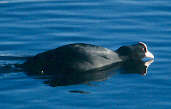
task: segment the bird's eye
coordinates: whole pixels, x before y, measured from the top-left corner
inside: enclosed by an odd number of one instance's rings
[[[142,51],[146,52],[146,49],[144,48],[142,48]]]

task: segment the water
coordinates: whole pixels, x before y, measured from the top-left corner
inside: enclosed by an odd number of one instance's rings
[[[106,80],[97,82],[91,82],[87,84],[83,84],[64,86],[52,87],[46,84],[44,84],[42,79],[37,79],[27,75],[23,72],[16,72],[0,73],[0,109],[33,109],[37,108],[46,109],[52,109],[56,108],[63,109],[124,109],[170,109],[171,105],[171,90],[170,86],[171,80],[169,77],[171,76],[170,60],[171,56],[171,21],[170,23],[171,15],[171,0],[165,0],[104,0],[52,0],[0,0],[0,56],[32,56],[38,53],[61,46],[61,45],[79,42],[89,43],[106,47],[114,50],[122,45],[132,44],[136,42],[142,41],[147,43],[150,51],[155,55],[155,60],[149,68],[146,76],[135,74],[119,74],[113,75]],[[0,63],[2,65],[12,63],[21,63],[24,61],[18,60],[5,59],[1,58]]]

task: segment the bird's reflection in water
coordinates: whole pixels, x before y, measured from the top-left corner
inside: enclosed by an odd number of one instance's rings
[[[147,74],[147,70],[149,66],[153,61],[154,60],[150,60],[145,62],[143,61],[129,61],[125,63],[120,63],[106,67],[104,68],[91,71],[82,73],[69,72],[67,73],[62,73],[55,75],[43,76],[45,75],[39,76],[41,75],[35,76],[34,74],[34,77],[38,78],[45,79],[45,81],[44,83],[49,85],[50,86],[54,87],[59,86],[65,86],[70,85],[81,84],[88,83],[92,81],[102,81],[107,79],[113,75],[117,73],[125,74],[134,73],[138,74],[145,75]]]
[[[61,74],[49,76],[47,81],[44,82],[50,86],[54,87],[59,86],[64,86],[69,85],[80,84],[87,83],[91,81],[102,81],[107,79],[113,75],[113,74],[120,73],[125,74],[134,73],[138,74],[145,75],[147,74],[147,70],[149,66],[153,61],[154,60],[150,60],[146,62],[142,61],[129,61],[125,63],[120,63],[110,66],[101,69],[97,69],[92,71],[82,73],[78,73],[72,72]]]
[[[153,63],[154,60],[150,60],[145,62],[143,61],[130,61],[123,64],[123,67],[124,73],[128,74],[129,73],[135,73],[143,75],[146,75],[147,73],[148,68],[151,63]]]

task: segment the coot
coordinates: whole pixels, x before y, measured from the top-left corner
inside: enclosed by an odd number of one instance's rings
[[[55,74],[64,73],[75,72],[79,73],[101,68],[112,65],[113,64],[125,62],[129,60],[140,60],[145,57],[147,57],[154,58],[153,54],[148,51],[147,46],[145,43],[141,42],[138,43],[133,45],[123,46],[118,49],[115,51],[109,49],[94,45],[81,43],[70,44],[59,47],[55,49],[44,52],[30,58],[22,65],[27,72],[30,73],[50,74]]]

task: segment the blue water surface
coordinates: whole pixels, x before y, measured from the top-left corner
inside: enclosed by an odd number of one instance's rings
[[[103,81],[74,85],[52,87],[46,84],[44,84],[42,79],[36,79],[25,74],[25,72],[16,72],[0,73],[0,108],[3,109],[81,109],[171,109],[171,71],[171,22],[171,0],[0,0],[0,56],[32,56],[38,53],[67,44],[80,42],[98,45],[112,49],[116,49],[121,46],[135,43],[141,41],[147,43],[149,49],[155,56],[155,60],[149,68],[146,76],[135,74],[125,74],[127,75],[117,74]],[[0,65],[18,63],[22,63],[22,60],[0,59]]]

